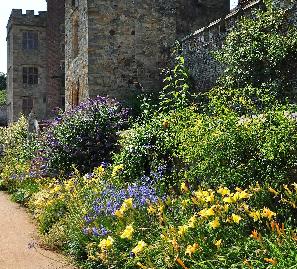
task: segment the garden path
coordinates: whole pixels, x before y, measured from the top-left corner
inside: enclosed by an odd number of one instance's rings
[[[35,226],[27,213],[23,208],[9,200],[9,196],[1,191],[0,194],[0,269],[76,269],[66,262],[64,257],[54,252],[43,249],[36,243],[37,233]]]

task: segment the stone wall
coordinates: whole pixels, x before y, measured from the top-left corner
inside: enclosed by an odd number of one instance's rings
[[[124,1],[90,0],[80,0],[77,8],[72,8],[74,1],[66,0],[66,108],[73,106],[73,98],[79,91],[79,100],[82,101],[89,97],[93,97],[97,95],[108,95],[127,102],[134,99],[142,91],[155,91],[160,89],[161,85],[160,71],[167,66],[170,48],[178,37],[187,35],[193,27],[198,28],[209,21],[214,17],[225,15],[229,7],[229,1],[223,0],[195,1],[191,0],[128,0]],[[73,58],[73,44],[75,40],[73,22],[78,21],[79,51],[77,56]],[[189,19],[190,13],[192,17]]]
[[[207,90],[213,87],[216,81],[225,68],[219,64],[214,58],[212,52],[213,52],[221,48],[228,32],[232,29],[238,20],[243,15],[248,16],[254,9],[262,6],[261,0],[258,0],[244,7],[240,7],[233,10],[225,17],[221,18],[198,30],[181,41],[182,49],[182,53],[185,58],[185,62],[193,79],[196,90],[201,91]]]
[[[77,7],[72,7],[72,0],[66,0],[65,3],[65,104],[66,108],[71,108],[73,99],[75,94],[78,94],[79,101],[83,100],[89,97],[88,84],[88,61],[89,45],[88,10],[87,0],[80,0]],[[73,44],[75,38],[77,43],[77,56],[74,52]]]
[[[179,0],[177,3],[177,36],[179,39],[190,33],[192,33],[196,30],[201,28],[207,25],[213,21],[224,16],[230,12],[230,0]]]
[[[149,0],[135,1],[131,0],[118,2],[118,1],[111,5],[110,1],[99,1],[91,0],[89,4],[89,86],[90,96],[101,95],[109,95],[122,100],[126,100],[133,99],[140,89],[153,90],[159,89],[160,85],[160,69],[165,66],[166,58],[166,48],[175,41],[176,18],[173,1],[167,1],[163,3],[159,0]]]
[[[263,0],[252,1],[248,1],[242,1],[241,5],[231,11],[227,16],[214,21],[207,26],[200,29],[181,40],[182,49],[182,53],[185,58],[185,62],[194,81],[194,84],[197,91],[204,91],[212,88],[225,68],[217,62],[213,56],[213,52],[221,48],[227,35],[242,16],[252,16],[252,14],[255,9],[264,8]],[[283,8],[288,8],[288,15],[293,19],[291,20],[297,19],[296,5],[296,1],[283,0],[281,1],[274,1],[275,4]]]
[[[48,78],[47,85],[47,116],[51,116],[54,109],[57,107],[64,108],[65,88],[64,89],[65,80],[65,23],[65,7],[64,1],[58,0],[47,0],[47,9],[48,13],[47,20],[47,48],[48,46],[47,57],[48,60],[47,65]]]
[[[7,106],[5,105],[1,106],[0,107],[0,126],[6,126],[7,124]]]
[[[17,120],[22,112],[23,99],[29,97],[33,99],[33,106],[38,119],[43,119],[46,115],[46,110],[47,62],[47,45],[46,32],[47,12],[39,12],[39,15],[34,15],[34,11],[28,10],[26,14],[22,14],[22,10],[12,10],[12,12],[7,27],[8,57],[8,86],[7,90],[8,108],[8,121],[11,122]],[[27,50],[22,47],[23,31],[34,31],[38,33],[39,44],[37,49]],[[33,85],[23,84],[23,68],[28,66],[33,66],[38,68],[38,84]]]

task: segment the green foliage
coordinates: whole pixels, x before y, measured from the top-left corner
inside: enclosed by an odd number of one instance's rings
[[[40,139],[39,150],[39,156],[33,161],[34,169],[47,175],[55,175],[64,174],[69,175],[73,170],[73,165],[81,171],[86,173],[91,171],[102,162],[109,162],[111,157],[112,152],[117,150],[117,146],[118,132],[126,127],[127,123],[128,113],[126,109],[121,108],[120,104],[114,100],[103,97],[97,97],[96,99],[87,101],[72,110],[67,111],[55,119],[51,124],[47,133]]]
[[[5,74],[1,72],[0,73],[0,90],[6,90],[7,85],[6,82],[6,74]]]
[[[161,111],[176,110],[187,107],[189,105],[190,97],[189,91],[190,89],[190,80],[189,76],[188,71],[185,66],[185,61],[183,57],[177,54],[178,50],[178,44],[175,50],[174,55],[176,54],[175,59],[175,67],[171,70],[165,71],[164,87],[159,97],[160,102],[159,103],[160,107],[159,108]]]
[[[6,105],[7,99],[7,95],[5,90],[0,90],[0,107],[2,105]]]
[[[211,99],[217,97],[222,99],[220,103],[241,113],[253,113],[256,109],[264,109],[269,107],[277,101],[284,102],[288,97],[291,101],[295,100],[295,96],[293,92],[297,66],[297,34],[296,27],[290,22],[290,17],[286,15],[286,11],[278,8],[272,8],[272,4],[266,3],[266,11],[259,10],[255,12],[251,18],[245,17],[238,23],[236,27],[227,37],[222,50],[216,52],[216,58],[226,67],[223,75],[218,82],[219,87],[213,89],[211,95]]]
[[[239,185],[244,186],[256,181],[265,182],[265,181],[278,183],[293,180],[295,180],[296,158],[297,144],[295,114],[296,106],[291,107],[279,107],[270,110],[265,113],[239,117],[236,113],[225,114],[219,117],[205,116],[196,121],[189,129],[185,129],[181,135],[183,140],[179,148],[179,153],[187,163],[185,172],[188,178],[192,181],[196,178],[201,183],[213,185]]]

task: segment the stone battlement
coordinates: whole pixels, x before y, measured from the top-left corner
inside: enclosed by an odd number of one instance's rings
[[[13,9],[9,18],[9,20],[7,26],[8,31],[9,33],[12,24],[20,25],[37,26],[45,27],[46,26],[47,16],[47,12],[45,11],[39,11],[37,16],[34,11],[35,10],[26,10],[26,14],[25,12],[24,14],[22,9]]]
[[[199,43],[204,43],[209,42],[216,39],[216,37],[222,33],[224,34],[230,30],[235,24],[243,15],[247,16],[251,15],[251,12],[257,8],[263,7],[263,0],[257,0],[243,7],[238,6],[238,7],[233,9],[225,18],[220,18],[217,20],[212,22],[207,26],[200,29],[182,39],[181,42],[184,43],[194,40]]]

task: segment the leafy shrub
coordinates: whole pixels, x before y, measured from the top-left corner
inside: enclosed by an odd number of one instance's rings
[[[228,186],[235,185],[245,186],[253,182],[273,182],[276,184],[295,180],[296,166],[296,152],[297,148],[295,115],[296,107],[278,107],[270,110],[265,113],[248,116],[239,117],[236,113],[231,113],[218,117],[203,116],[189,129],[184,130],[181,144],[179,148],[179,154],[186,163],[187,168],[185,171],[190,181],[197,180],[202,183],[214,186],[225,184]]]
[[[119,103],[114,100],[102,97],[98,97],[81,104],[72,110],[66,112],[57,118],[52,122],[43,139],[40,143],[40,148],[36,158],[33,161],[33,167],[35,166],[46,174],[56,175],[59,174],[68,174],[73,170],[73,166],[83,172],[88,172],[101,163],[110,161],[112,152],[117,150],[117,145],[118,133],[127,126],[128,110],[121,108]]]
[[[32,157],[36,148],[35,140],[27,140],[27,120],[23,117],[21,117],[18,122],[13,124],[8,127],[0,129],[0,143],[3,149],[2,154],[0,161],[1,176],[0,181],[2,187],[7,189],[11,192],[15,191],[24,192],[23,194],[19,194],[19,198],[15,198],[20,201],[28,198],[29,193],[31,193],[30,188],[28,182],[30,175],[30,160]],[[25,190],[19,190],[23,184]]]
[[[0,89],[0,106],[5,105],[6,105],[7,100],[6,91]]]
[[[218,87],[211,90],[211,97],[219,99],[221,104],[241,113],[255,113],[255,107],[262,110],[271,107],[277,100],[283,102],[288,98],[292,101],[296,100],[294,92],[294,83],[297,67],[296,63],[297,55],[297,33],[296,26],[287,15],[287,11],[272,4],[271,1],[266,1],[266,10],[259,10],[254,12],[253,16],[249,17],[245,17],[238,22],[236,27],[228,35],[224,44],[223,48],[216,53],[216,58],[226,67],[224,73],[218,83]]]

